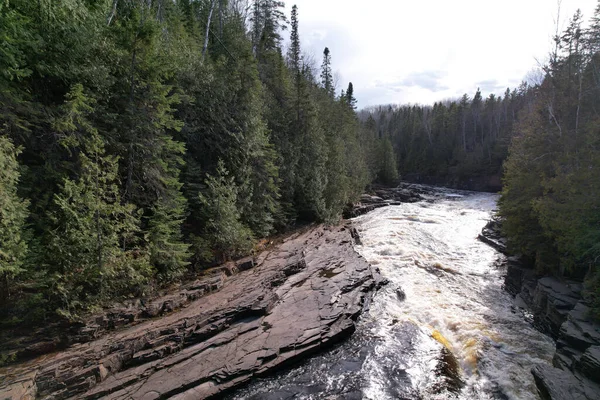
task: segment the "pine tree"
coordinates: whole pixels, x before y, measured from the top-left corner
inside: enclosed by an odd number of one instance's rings
[[[301,70],[301,58],[300,41],[298,29],[298,12],[297,7],[295,4],[292,8],[290,22],[291,20],[290,46],[288,50],[288,59],[291,70],[294,75],[299,78]]]
[[[290,46],[288,50],[288,62],[290,66],[295,88],[295,97],[296,119],[300,118],[301,91],[302,79],[302,69],[301,65],[302,61],[301,55],[300,42],[298,30],[298,20],[297,7],[295,4],[292,9],[291,18],[291,23]]]
[[[360,193],[366,181],[358,121],[346,98],[334,98],[330,66],[327,93],[319,87],[318,78],[301,56],[297,7],[293,7],[291,45],[286,58],[283,54],[281,34],[286,24],[282,2],[275,0],[252,1],[249,33],[243,2],[191,1],[51,1],[0,0],[0,71],[0,127],[14,145],[23,150],[18,159],[24,167],[18,197],[30,200],[29,209],[0,220],[9,225],[0,234],[10,231],[10,240],[29,245],[8,268],[20,268],[25,273],[14,277],[37,289],[37,294],[19,293],[24,302],[43,309],[39,316],[58,309],[69,317],[122,296],[139,295],[149,288],[157,288],[181,276],[192,259],[198,268],[216,260],[240,256],[250,251],[254,238],[268,235],[299,220],[335,220],[343,207]],[[22,318],[22,309],[11,299],[8,313]],[[27,241],[17,234],[28,214]],[[40,267],[24,268],[29,261]],[[15,176],[7,166],[8,176]]]

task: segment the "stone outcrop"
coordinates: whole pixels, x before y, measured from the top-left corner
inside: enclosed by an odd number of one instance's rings
[[[478,239],[494,248],[498,251],[504,254],[508,254],[507,249],[506,240],[501,233],[501,222],[498,218],[494,218],[489,221],[478,236]]]
[[[95,314],[82,321],[69,323],[65,322],[53,323],[30,332],[25,332],[19,336],[13,334],[14,338],[6,339],[2,344],[2,358],[11,360],[21,361],[63,349],[73,344],[90,342],[110,332],[128,325],[135,324],[157,317],[166,315],[183,307],[209,293],[220,290],[226,278],[243,269],[248,260],[244,259],[236,262],[231,262],[207,272],[206,276],[202,276],[190,283],[183,284],[179,289],[168,294],[149,299],[136,299],[113,305],[100,314]]]
[[[547,365],[540,364],[533,367],[531,371],[533,375],[541,400],[594,400],[599,398],[598,393],[594,393],[593,387],[583,387],[574,375],[566,371]]]
[[[103,330],[103,322],[98,321],[91,341],[71,345],[62,351],[44,356],[0,370],[0,398],[104,399],[199,399],[219,396],[256,376],[261,376],[331,345],[353,332],[356,320],[369,301],[372,291],[386,282],[353,248],[356,232],[349,226],[330,228],[320,226],[287,238],[281,245],[236,265],[237,273],[229,265],[220,275],[221,288],[207,288],[203,281],[188,285],[183,295],[175,293],[171,303],[163,301],[160,307],[151,307],[153,316],[165,313],[160,319],[137,315],[131,318],[149,318],[112,330]]]
[[[583,302],[579,301],[567,315],[567,319],[561,324],[557,340],[557,348],[553,358],[553,367],[549,366],[537,366],[532,369],[540,395],[543,399],[560,400],[580,399],[589,400],[600,400],[600,325],[591,321],[589,317],[589,309]]]
[[[344,212],[344,218],[354,218],[372,211],[378,208],[392,205],[399,205],[403,203],[412,203],[424,200],[423,194],[437,195],[437,192],[432,189],[418,185],[410,184],[403,182],[396,187],[374,186],[369,194],[363,194],[357,203],[350,205]]]
[[[573,310],[581,298],[581,293],[582,287],[581,283],[568,281],[564,282],[552,277],[544,277],[537,280],[537,284],[533,293],[532,306],[536,318],[536,322],[541,326],[543,330],[550,333],[554,338],[558,337],[562,324],[566,322],[570,311]]]

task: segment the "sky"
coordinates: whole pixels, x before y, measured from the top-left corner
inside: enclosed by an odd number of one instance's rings
[[[532,75],[547,58],[556,29],[557,15],[561,31],[578,8],[582,10],[586,22],[592,16],[598,0],[561,0],[560,15],[557,0],[371,0],[367,1],[345,0],[286,0],[286,10],[288,17],[293,4],[297,5],[302,49],[320,64],[324,47],[328,47],[331,52],[333,70],[336,75],[338,93],[352,81],[359,108],[382,104],[432,104],[436,101],[459,97],[466,93],[472,96],[479,86],[484,97],[491,93],[502,95],[507,87],[513,88]]]

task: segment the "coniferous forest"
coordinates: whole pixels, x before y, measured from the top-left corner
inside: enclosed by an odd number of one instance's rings
[[[319,66],[306,57],[300,45],[301,11],[294,6],[290,17],[283,14],[284,3],[274,0],[39,0],[0,0],[0,310],[3,324],[46,320],[58,314],[70,319],[114,299],[144,295],[212,265],[251,253],[258,240],[304,222],[338,221],[345,206],[355,201],[371,181],[394,185],[400,176],[456,186],[502,190],[500,210],[512,249],[528,257],[541,272],[585,278],[599,300],[600,296],[600,6],[586,29],[581,14],[575,15],[566,31],[555,38],[555,46],[540,82],[524,84],[500,96],[477,93],[432,105],[378,106],[356,112],[356,95],[351,82],[337,93],[332,70],[335,49],[325,48]],[[289,46],[283,46],[283,35],[290,33]]]
[[[329,48],[324,50],[322,66],[306,61],[300,46],[299,14],[295,6],[288,21],[281,1],[151,0],[78,0],[56,1],[2,0],[0,4],[0,298],[3,322],[44,320],[56,314],[71,318],[109,300],[142,295],[216,263],[250,253],[257,240],[302,222],[339,220],[344,205],[352,202],[379,173],[378,141],[366,141],[355,112],[356,103],[351,82],[340,96],[335,93]],[[285,51],[282,44],[283,28],[289,28],[291,43]]]

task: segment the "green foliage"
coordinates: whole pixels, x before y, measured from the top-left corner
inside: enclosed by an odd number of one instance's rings
[[[505,218],[504,228],[513,248],[532,259],[540,272],[577,278],[586,278],[587,296],[594,306],[595,317],[600,317],[600,245],[600,213],[598,209],[598,197],[600,193],[600,144],[598,133],[599,118],[597,111],[600,105],[597,81],[597,51],[598,25],[593,23],[588,31],[581,29],[582,17],[578,11],[563,34],[557,38],[557,52],[552,55],[543,81],[535,91],[535,96],[520,119],[505,167],[504,187],[500,204],[500,212]],[[600,8],[596,12],[596,22]]]
[[[28,201],[21,199],[17,193],[17,189],[20,175],[17,159],[19,152],[7,137],[0,136],[0,273],[1,285],[0,302],[4,302],[9,296],[9,281],[22,272],[24,261],[28,248],[24,237],[25,223],[28,213]]]
[[[377,175],[379,180],[384,183],[390,185],[397,183],[399,177],[396,164],[396,156],[391,142],[387,137],[379,141],[378,158],[380,162]]]
[[[408,179],[451,186],[472,187],[471,180],[482,182],[479,187],[486,189],[498,189],[503,162],[506,157],[514,126],[521,111],[533,95],[533,89],[524,84],[518,92],[507,90],[504,97],[498,97],[493,94],[484,99],[479,89],[471,100],[466,94],[457,100],[438,102],[431,106],[407,105],[391,105],[372,107],[359,112],[364,126],[370,120],[369,136],[377,138],[389,137],[397,154],[399,174]],[[345,94],[347,104],[352,107],[353,87],[349,86]]]
[[[105,297],[127,293],[143,284],[150,273],[150,268],[143,250],[139,248],[136,235],[139,231],[139,218],[132,204],[122,204],[119,192],[117,176],[118,161],[116,157],[106,155],[103,142],[97,131],[86,118],[92,110],[91,101],[84,95],[82,85],[76,85],[68,95],[60,117],[54,125],[61,136],[60,144],[77,156],[78,169],[76,178],[65,178],[58,193],[54,195],[53,207],[48,211],[49,224],[43,257],[45,265],[52,274],[52,283],[58,304],[65,313],[72,315],[87,305]]]
[[[253,243],[253,236],[251,230],[241,222],[241,216],[236,204],[238,199],[238,188],[233,178],[225,168],[224,164],[221,160],[217,167],[216,176],[208,176],[206,180],[207,190],[200,195],[200,201],[204,208],[206,230],[204,236],[214,250],[218,259],[224,260],[245,255],[251,250]]]
[[[323,60],[321,68],[321,84],[326,93],[331,97],[334,95],[333,78],[331,63],[331,57],[329,48],[325,47],[323,54]]]
[[[286,60],[282,54],[282,31],[287,23],[280,0],[255,0],[252,4],[249,32],[241,5],[225,2],[217,18],[208,19],[213,2],[180,0],[166,2],[65,0],[61,1],[0,0],[0,164],[3,172],[0,195],[0,271],[11,279],[13,295],[5,309],[11,320],[45,319],[60,314],[70,319],[116,298],[138,295],[180,278],[188,269],[247,254],[257,239],[302,220],[335,221],[346,204],[356,199],[369,179],[358,120],[353,109],[353,95],[335,98],[332,85],[325,94],[301,56],[297,7],[292,18],[293,45]],[[22,150],[18,160],[24,168],[20,177],[15,146]]]

